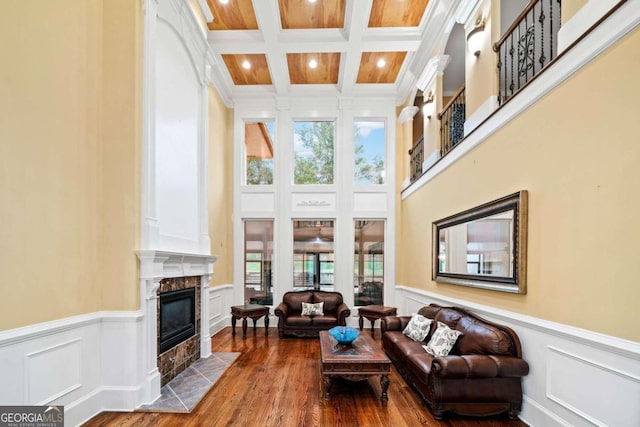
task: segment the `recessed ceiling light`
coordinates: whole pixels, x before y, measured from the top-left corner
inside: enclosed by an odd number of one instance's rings
[[[376,64],[378,68],[382,68],[386,65],[386,61],[382,58],[380,58],[377,62],[377,64]]]
[[[316,60],[315,59],[311,59],[308,64],[309,67],[313,69],[317,68],[318,64]]]
[[[251,64],[248,60],[244,60],[242,64],[242,67],[247,70],[249,70],[251,68]]]
[[[229,0],[219,0],[219,3],[224,4],[228,4]]]
[[[314,3],[317,1],[315,0],[308,0],[309,3]]]

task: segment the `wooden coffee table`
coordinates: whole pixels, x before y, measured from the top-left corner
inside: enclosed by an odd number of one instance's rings
[[[320,331],[321,372],[324,386],[324,398],[329,401],[331,384],[334,377],[341,377],[353,381],[360,381],[372,376],[380,375],[381,392],[381,401],[388,401],[387,391],[389,386],[389,378],[391,362],[369,334],[360,334],[356,340],[350,345],[341,345],[326,331]]]

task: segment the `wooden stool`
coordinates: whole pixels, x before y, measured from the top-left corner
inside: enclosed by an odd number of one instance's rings
[[[247,325],[247,317],[253,319],[254,336],[256,332],[256,321],[263,316],[265,316],[265,336],[268,336],[269,316],[269,308],[270,307],[256,304],[244,304],[246,305],[234,306],[231,307],[232,336],[233,334],[235,336],[236,319],[242,318],[243,339],[246,339]]]
[[[363,317],[365,317],[370,321],[371,325],[371,335],[374,336],[374,328],[375,320],[385,318],[383,317],[397,315],[397,308],[388,306],[376,305],[368,305],[359,308],[358,312],[359,316],[359,327],[362,332],[364,322]]]

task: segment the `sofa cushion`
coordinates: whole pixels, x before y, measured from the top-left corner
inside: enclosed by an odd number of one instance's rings
[[[426,346],[422,346],[427,352],[435,356],[445,356],[449,354],[459,336],[463,334],[461,332],[450,328],[445,324],[441,322],[437,322],[437,328]]]
[[[412,354],[417,353],[424,353],[421,344],[405,337],[402,341],[398,341],[395,345],[396,353],[405,360]]]
[[[311,326],[312,322],[312,317],[308,316],[304,316],[297,314],[292,314],[294,315],[289,315],[286,319],[286,324],[289,326]]]
[[[312,325],[317,326],[337,326],[338,322],[337,316],[329,314],[324,314],[326,315],[313,316],[311,321]]]
[[[461,318],[457,324],[456,329],[464,334],[458,339],[457,347],[459,354],[487,354],[508,355],[512,355],[511,339],[502,331],[496,327],[466,316]]]
[[[428,334],[433,320],[425,317],[419,314],[413,314],[409,322],[402,333],[415,341],[419,342],[424,341]]]
[[[336,293],[324,293],[318,292],[313,294],[313,303],[324,303],[324,313],[335,313],[338,307],[343,301],[341,295]]]
[[[289,314],[298,314],[302,312],[302,302],[312,303],[313,293],[310,291],[304,291],[302,292],[291,292],[284,294],[283,301],[290,309]]]
[[[301,314],[304,315],[315,316],[322,315],[324,314],[323,309],[324,302],[316,303],[308,303],[303,301],[301,304],[302,304],[302,310]]]

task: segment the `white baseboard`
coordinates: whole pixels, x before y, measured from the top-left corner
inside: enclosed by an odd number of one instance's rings
[[[399,314],[409,314],[430,303],[435,303],[446,306],[460,306],[488,320],[508,326],[515,330],[521,341],[524,359],[530,364],[530,373],[523,379],[524,401],[520,418],[531,426],[571,426],[588,425],[629,427],[640,425],[640,407],[637,403],[637,398],[640,394],[640,343],[635,342],[488,306],[403,286],[397,286],[397,300]],[[607,399],[602,398],[603,389],[607,394]]]

